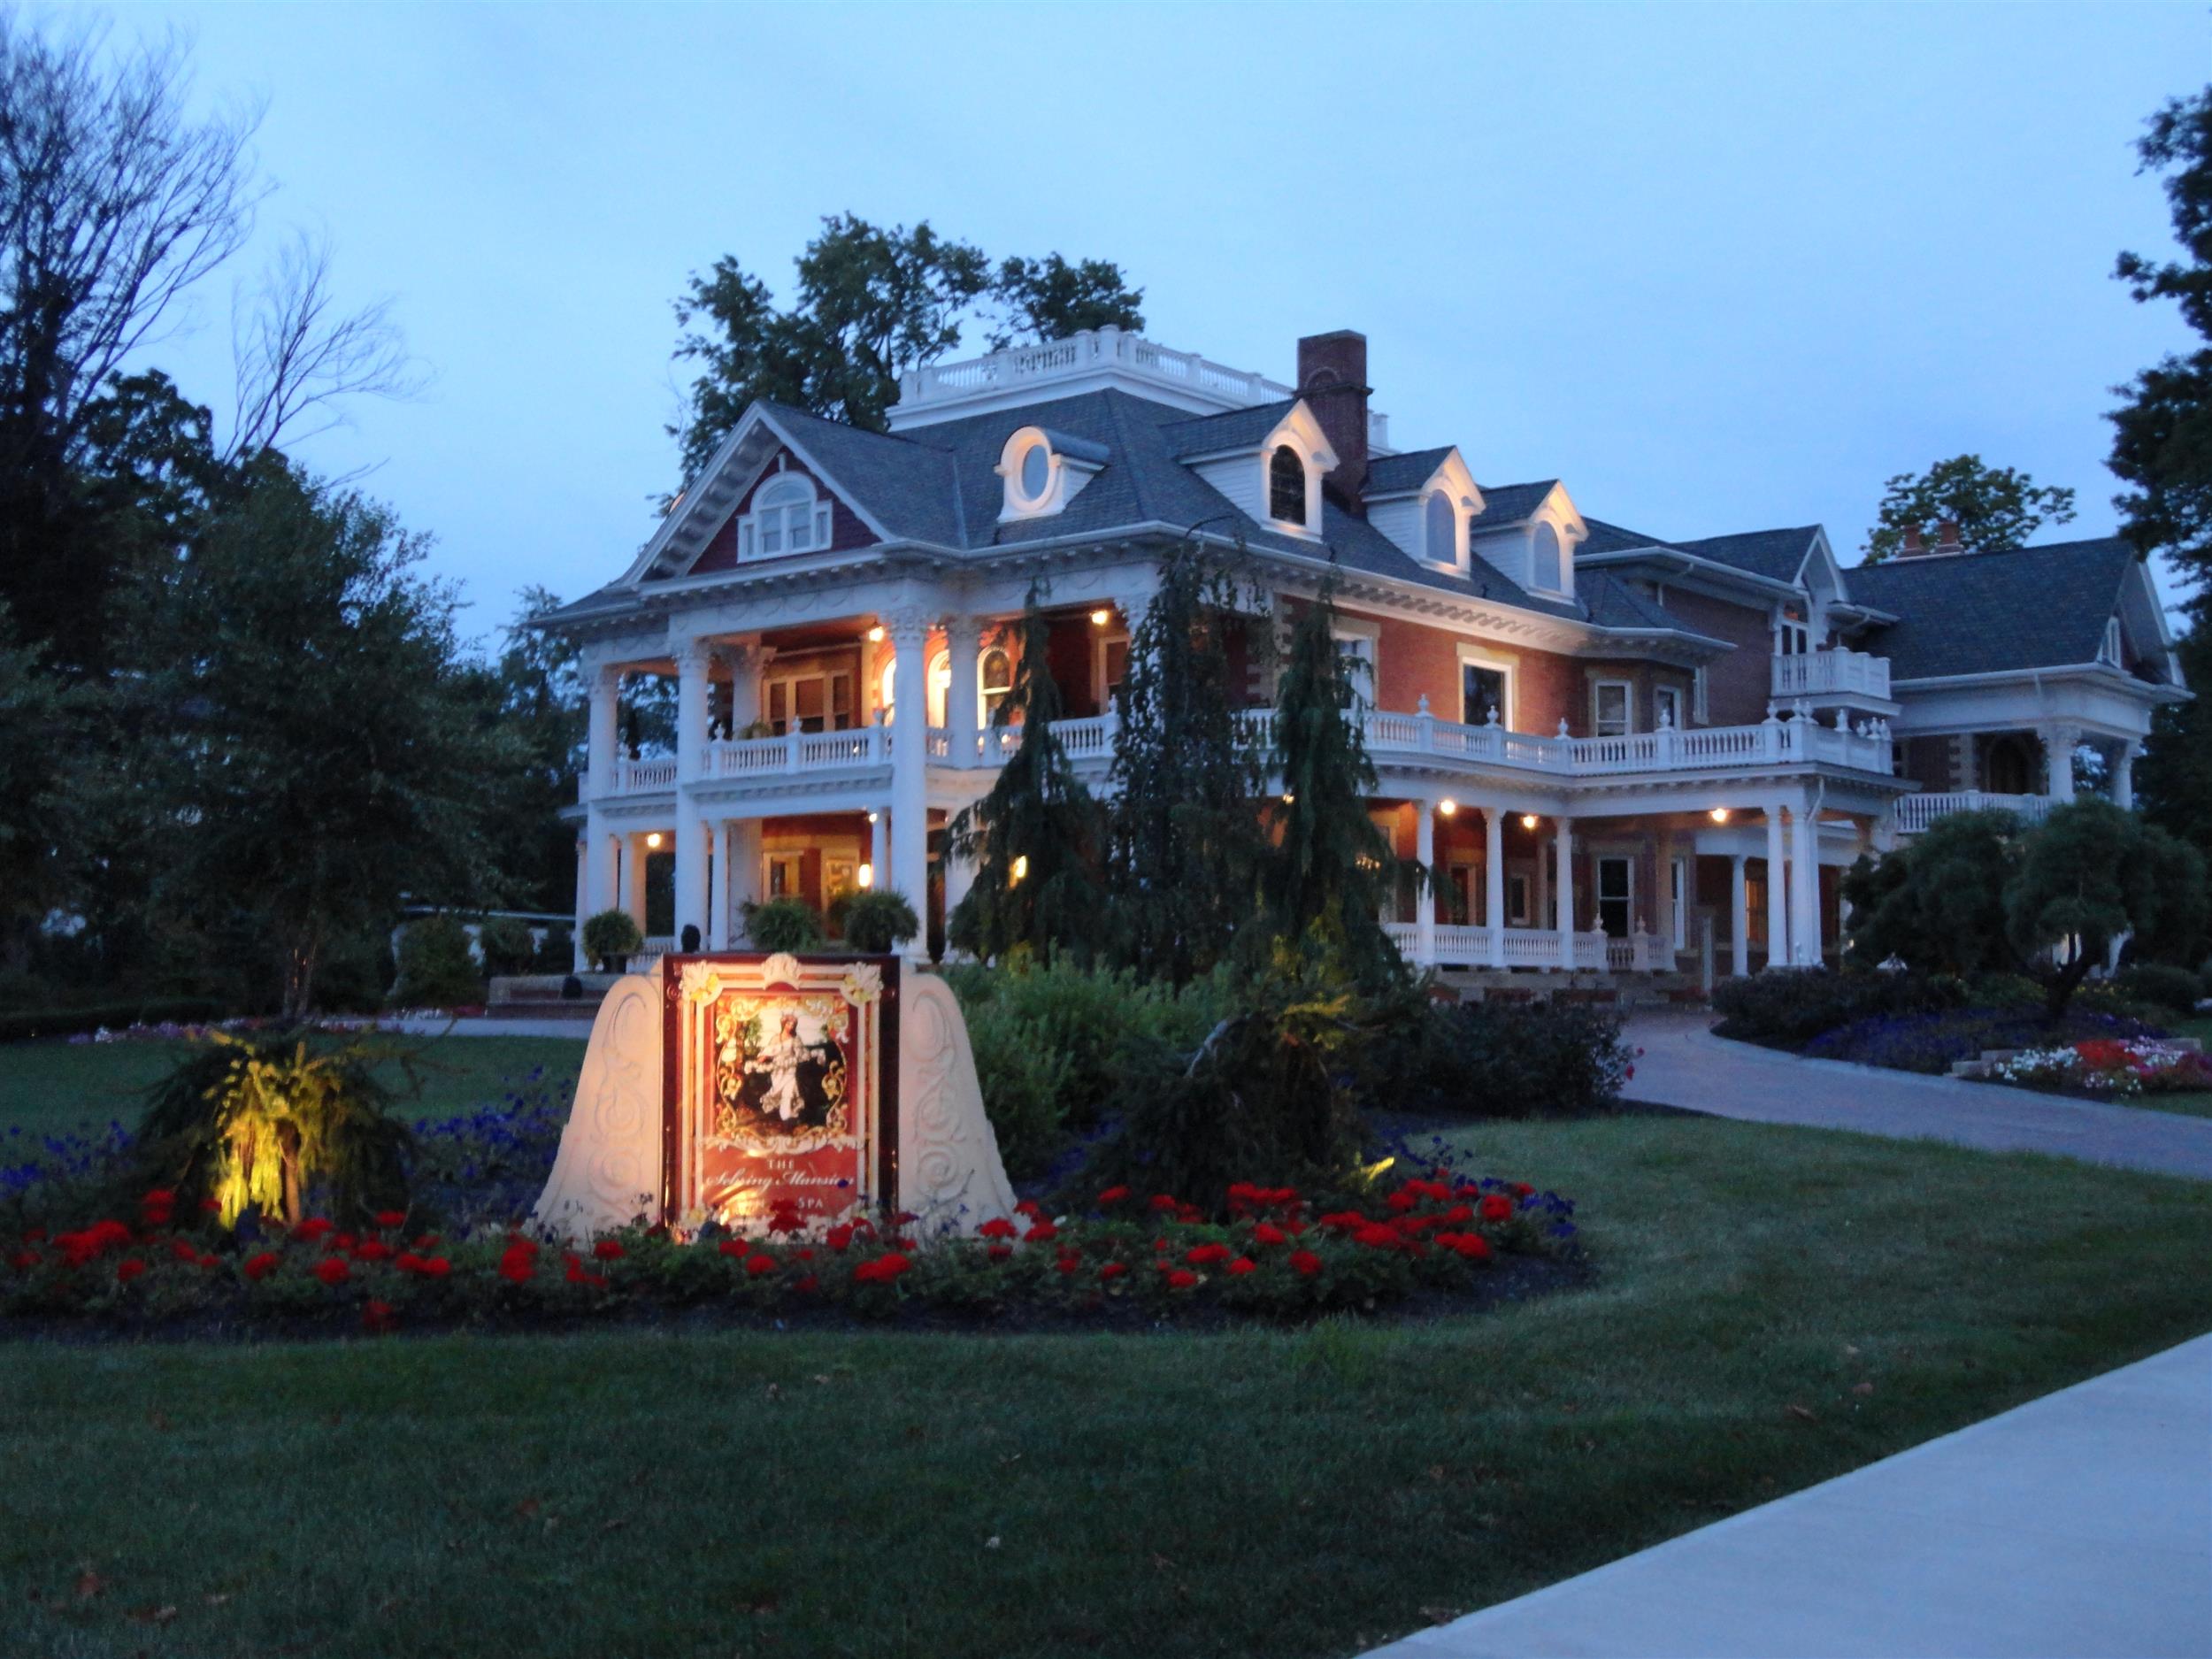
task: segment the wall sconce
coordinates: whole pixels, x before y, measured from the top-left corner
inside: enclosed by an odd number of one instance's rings
[[[1710,810],[1709,816],[1711,821],[1717,825],[1724,825],[1729,821],[1730,810],[1724,807],[1717,807]]]
[[[649,849],[659,849],[663,841],[663,834],[659,832],[649,832],[645,838],[645,844]]]
[[[863,861],[858,866],[856,878],[857,886],[863,891],[872,888],[875,875],[873,864]]]
[[[1093,626],[1103,628],[1111,619],[1111,610],[1102,607],[1091,611],[1090,620]]]
[[[1282,804],[1287,806],[1294,803],[1295,797],[1294,792],[1285,791],[1280,797]]]
[[[1447,818],[1454,817],[1457,810],[1455,800],[1447,797],[1438,803],[1437,810],[1440,816]]]
[[[877,824],[879,820],[879,812],[872,810],[866,813],[866,821],[872,826]]]
[[[869,643],[880,643],[885,637],[885,629],[881,625],[872,626],[867,631],[866,638]]]
[[[1524,829],[1533,832],[1538,826],[1540,819],[1537,814],[1524,814],[1520,820]]]

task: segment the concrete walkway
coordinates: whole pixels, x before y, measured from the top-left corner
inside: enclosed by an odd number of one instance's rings
[[[533,1018],[526,1016],[495,1016],[453,1019],[441,1017],[387,1018],[380,1022],[382,1028],[411,1035],[435,1036],[449,1034],[458,1037],[543,1037],[572,1040],[580,1044],[589,1040],[593,1020],[580,1018]]]
[[[2212,1120],[1839,1062],[1806,1059],[1713,1036],[1709,1015],[1668,1011],[1632,1015],[1624,1027],[1626,1037],[1644,1050],[1624,1093],[1633,1099],[1746,1120],[1845,1129],[1898,1138],[1931,1138],[1988,1150],[2031,1150],[2139,1170],[2212,1179]]]
[[[1987,1659],[2204,1659],[2212,1654],[2212,1336],[2208,1336],[1569,1580],[1387,1646],[1372,1659],[1793,1659],[1793,1655]]]

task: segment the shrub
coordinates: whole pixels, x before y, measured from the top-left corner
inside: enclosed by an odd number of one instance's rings
[[[380,933],[350,935],[333,941],[318,963],[312,984],[311,1001],[314,1009],[324,1012],[371,1013],[381,1008],[396,976],[396,962],[388,934]]]
[[[626,910],[612,908],[588,918],[584,925],[582,939],[587,957],[598,964],[603,972],[619,972],[629,956],[642,949],[643,937],[634,918]]]
[[[547,927],[533,955],[530,971],[542,974],[569,974],[574,963],[573,931],[565,924],[556,924]]]
[[[1852,909],[1847,942],[1847,960],[1867,970],[1894,956],[1916,972],[1963,973],[2007,968],[2017,964],[2007,931],[2005,888],[2022,865],[2024,826],[2015,815],[2001,810],[1951,813],[1938,818],[1926,832],[1875,862],[1863,856],[1844,878],[1841,895]]]
[[[798,897],[786,896],[758,902],[747,902],[741,910],[747,933],[756,948],[764,951],[802,952],[819,948],[824,939],[821,919],[815,910]]]
[[[2148,1003],[2183,1015],[2193,1014],[2205,990],[2198,975],[2187,969],[2168,964],[2145,963],[2130,965],[2116,977],[2116,987],[2123,995],[2139,1002]]]
[[[295,1224],[303,1217],[308,1190],[321,1186],[342,1222],[355,1223],[380,1210],[404,1209],[408,1130],[387,1113],[390,1093],[376,1077],[375,1064],[391,1056],[358,1041],[334,1048],[312,1048],[305,1037],[282,1033],[238,1036],[219,1033],[180,1064],[154,1093],[141,1133],[141,1171],[144,1183],[167,1192],[189,1213],[211,1200],[226,1226],[250,1209]]]
[[[535,952],[535,945],[527,924],[511,916],[486,918],[478,929],[476,943],[486,976],[511,976],[528,972]]]
[[[2039,998],[2031,1008],[2008,1010],[1968,1009],[1936,1012],[1877,1015],[1832,1030],[1803,1045],[1806,1056],[1933,1074],[1947,1072],[1955,1061],[1977,1058],[1986,1050],[2035,1048],[2081,1040],[2128,1040],[2161,1034],[2139,1020],[2092,1010],[2078,1000],[2055,1026],[2049,1023]]]
[[[1722,1036],[1796,1045],[1849,1024],[1878,1016],[1929,1012],[1961,1006],[1965,995],[1964,982],[1947,975],[1852,970],[1838,972],[1824,968],[1772,969],[1753,976],[1724,979],[1715,986],[1714,1006],[1724,1018],[1717,1029]]]
[[[851,894],[841,899],[835,910],[846,945],[865,954],[887,954],[919,933],[921,925],[907,896],[895,890],[879,889]]]
[[[189,1024],[214,1020],[226,1013],[225,1004],[209,998],[157,998],[105,1002],[61,1010],[36,1010],[0,1015],[0,1042],[84,1033],[104,1029],[123,1029],[135,1025]]]
[[[1403,1031],[1394,1032],[1380,1044],[1363,1088],[1369,1104],[1395,1110],[1499,1118],[1588,1115],[1615,1105],[1633,1059],[1616,1016],[1601,1009],[1571,1003],[1527,1004],[1485,1002],[1478,1004],[1430,1004]]]
[[[415,920],[402,930],[397,956],[398,978],[392,993],[393,1002],[401,1007],[443,1007],[481,1002],[483,986],[465,926],[454,918],[441,914]]]

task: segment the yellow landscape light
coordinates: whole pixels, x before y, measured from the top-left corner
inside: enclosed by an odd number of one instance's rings
[[[1017,884],[1025,878],[1028,871],[1028,860],[1026,855],[1018,855],[1013,863],[1011,872],[1011,883]]]

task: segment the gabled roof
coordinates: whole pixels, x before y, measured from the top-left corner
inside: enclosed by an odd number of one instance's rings
[[[1416,490],[1429,480],[1454,451],[1454,446],[1443,446],[1371,458],[1363,493],[1368,498]]]
[[[2137,556],[2127,541],[2113,537],[2031,546],[1999,552],[1923,557],[1855,566],[1847,573],[1855,597],[1901,618],[1873,632],[1863,648],[1890,657],[1893,681],[2086,664],[2097,660],[2107,620],[2116,611]]]
[[[1750,532],[1687,541],[1675,541],[1668,544],[1683,551],[1787,584],[1795,582],[1822,530],[1817,525]]]
[[[1471,533],[1476,534],[1524,522],[1532,516],[1559,483],[1555,478],[1525,483],[1496,486],[1479,485],[1485,509],[1470,520]]]
[[[1662,539],[1584,515],[1584,524],[1589,534],[1578,551],[1578,558],[1594,554],[1634,550],[1672,546]]]
[[[1180,457],[1255,449],[1263,442],[1289,412],[1298,400],[1290,398],[1203,417],[1190,417],[1179,411],[1168,411],[1174,417],[1164,424],[1171,455]]]
[[[1578,572],[1576,581],[1578,595],[1585,603],[1594,622],[1609,628],[1671,631],[1695,637],[1709,637],[1629,584],[1601,571]]]

